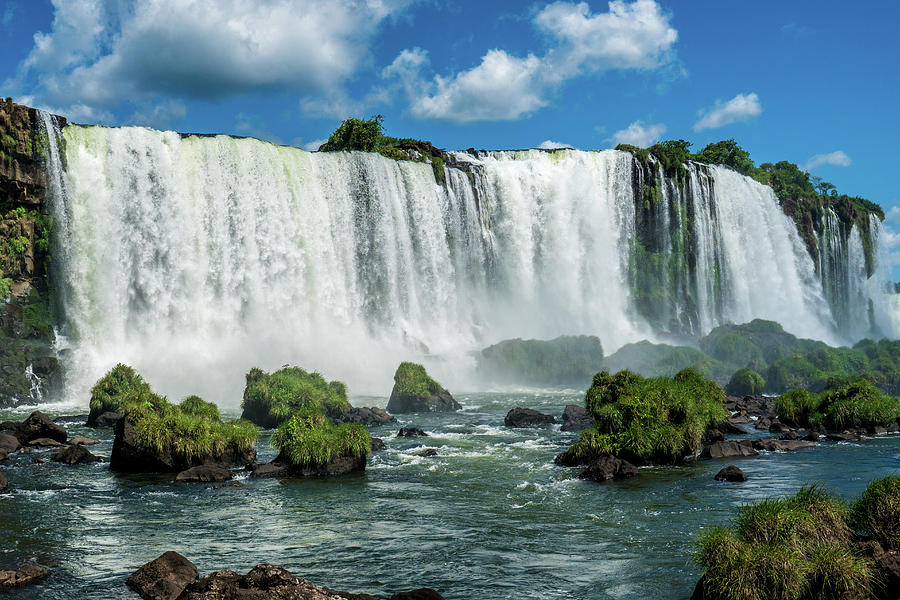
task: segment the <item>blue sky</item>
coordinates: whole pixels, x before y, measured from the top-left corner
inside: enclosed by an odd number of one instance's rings
[[[834,183],[841,192],[867,197],[890,210],[889,225],[900,220],[900,195],[895,184],[900,160],[893,144],[900,136],[900,45],[897,41],[900,2],[871,2],[691,0],[679,1],[564,2],[383,0],[264,0],[250,3],[237,0],[21,0],[0,0],[0,96],[53,110],[77,122],[145,125],[163,129],[248,135],[304,147],[326,138],[343,117],[383,114],[388,134],[428,139],[443,148],[526,148],[550,141],[587,149],[608,148],[623,140],[646,146],[658,139],[688,139],[697,150],[709,142],[734,137],[758,162],[789,160]],[[884,242],[900,248],[900,237],[887,230]]]

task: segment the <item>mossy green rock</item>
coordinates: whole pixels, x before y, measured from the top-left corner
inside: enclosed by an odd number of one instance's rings
[[[402,362],[394,375],[394,384],[387,408],[388,412],[395,414],[423,412],[452,412],[463,408],[444,387],[429,376],[422,365],[409,362]]]
[[[762,393],[765,386],[765,381],[760,374],[748,368],[744,367],[734,373],[725,389],[727,394],[734,396],[754,395]]]
[[[253,477],[329,476],[364,470],[367,458],[372,446],[372,439],[366,427],[358,423],[335,424],[323,414],[298,411],[278,427],[272,439],[272,444],[281,451],[276,459],[254,471]]]
[[[299,367],[285,367],[272,373],[267,373],[257,368],[252,369],[246,376],[246,384],[242,404],[243,412],[241,417],[265,428],[276,428],[290,418],[295,411],[322,413],[333,419],[338,418],[351,408],[349,403],[345,384],[339,381],[326,381],[319,373],[306,371]]]
[[[105,413],[120,413],[123,405],[130,394],[145,394],[150,392],[150,387],[138,373],[130,366],[119,363],[107,372],[91,389],[90,412],[87,421],[87,427],[98,427],[98,417]]]

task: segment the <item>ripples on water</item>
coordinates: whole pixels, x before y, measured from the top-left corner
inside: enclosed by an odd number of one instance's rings
[[[869,480],[900,470],[900,437],[878,438],[859,444],[821,443],[813,450],[789,454],[768,454],[736,462],[751,478],[744,484],[715,483],[712,475],[726,463],[707,462],[676,468],[643,468],[638,478],[609,485],[576,480],[578,470],[555,467],[551,459],[578,436],[558,428],[508,429],[501,424],[508,409],[522,405],[560,416],[565,404],[582,402],[582,393],[474,394],[458,397],[465,409],[455,414],[400,415],[398,424],[372,430],[388,444],[387,451],[373,455],[364,474],[321,480],[252,480],[239,475],[237,485],[173,484],[173,476],[116,475],[104,463],[77,467],[32,462],[44,452],[18,453],[2,464],[13,492],[0,498],[0,567],[27,560],[50,567],[54,574],[42,585],[15,592],[9,598],[87,599],[138,598],[123,585],[129,572],[167,550],[176,550],[192,560],[203,574],[220,567],[245,572],[259,562],[273,562],[322,586],[384,595],[421,586],[435,587],[449,599],[688,599],[701,570],[691,559],[699,529],[729,520],[737,506],[769,496],[793,493],[804,483],[819,482],[847,499],[859,494]],[[113,432],[68,424],[70,435],[83,434],[103,441],[91,451],[108,458]],[[400,426],[418,426],[430,434],[428,438],[394,438]],[[274,457],[266,433],[259,443],[261,461]],[[353,403],[386,405],[386,398],[364,398]],[[424,447],[438,450],[437,458],[416,456]],[[25,414],[5,411],[0,419],[24,418]]]

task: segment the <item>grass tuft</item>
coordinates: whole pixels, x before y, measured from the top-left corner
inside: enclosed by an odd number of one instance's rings
[[[888,550],[900,550],[900,475],[891,475],[886,477],[872,481],[867,487],[852,507],[853,522],[856,528],[872,537]]]
[[[332,418],[339,416],[350,408],[345,384],[337,381],[328,382],[319,373],[306,371],[299,367],[285,367],[272,373],[267,373],[257,368],[252,369],[246,376],[246,385],[242,403],[243,417],[254,422],[259,426],[273,428],[286,421],[296,411],[323,411]]]
[[[298,411],[278,427],[271,442],[294,467],[323,467],[342,456],[361,458],[367,456],[371,449],[371,437],[366,427],[360,424],[333,424],[325,415],[311,411]]]

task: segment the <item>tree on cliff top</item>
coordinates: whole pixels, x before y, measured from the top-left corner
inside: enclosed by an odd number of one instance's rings
[[[361,151],[372,152],[382,139],[384,116],[376,115],[368,120],[352,118],[344,120],[341,124],[331,135],[326,143],[320,147],[319,151]]]

